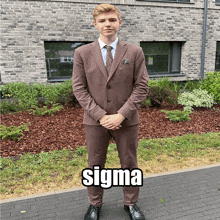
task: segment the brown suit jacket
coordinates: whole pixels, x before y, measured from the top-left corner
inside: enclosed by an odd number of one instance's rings
[[[115,114],[120,113],[126,118],[121,125],[134,125],[139,123],[138,109],[144,99],[145,99],[149,89],[148,84],[149,79],[145,64],[145,58],[142,49],[138,46],[124,42],[119,40],[117,46],[113,62],[108,77],[105,65],[104,64],[98,40],[94,42],[80,47],[75,50],[73,71],[72,78],[73,92],[75,96],[84,110],[84,115],[83,124],[90,125],[100,125],[99,120],[104,114]]]

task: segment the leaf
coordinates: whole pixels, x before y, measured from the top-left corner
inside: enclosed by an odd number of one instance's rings
[[[163,203],[165,202],[165,200],[161,198],[162,199],[158,199],[162,202],[160,203]]]

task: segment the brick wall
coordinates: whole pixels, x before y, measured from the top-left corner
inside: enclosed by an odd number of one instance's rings
[[[94,8],[100,1],[91,0],[83,3],[83,1],[24,1],[2,0],[1,5],[1,64],[0,62],[1,79],[3,83],[22,81],[29,83],[36,82],[47,83],[47,78],[44,45],[44,41],[93,41],[97,39],[99,35],[92,23],[92,12]],[[180,41],[184,42],[182,49],[181,60],[181,72],[186,77],[180,77],[175,80],[183,80],[187,77],[192,78],[199,78],[201,65],[201,48],[202,42],[204,2],[193,0],[189,3],[144,2],[132,0],[114,0],[106,2],[115,4],[121,12],[123,23],[119,35],[119,39],[139,45],[143,41]],[[205,62],[205,71],[214,71],[215,65],[216,41],[220,41],[220,6],[216,6],[213,1],[209,3],[207,30],[207,36]]]

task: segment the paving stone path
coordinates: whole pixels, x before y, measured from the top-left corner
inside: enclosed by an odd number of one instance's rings
[[[139,206],[144,213],[147,220],[220,220],[220,164],[192,169],[147,176],[144,179],[144,183],[140,190],[139,202]],[[1,220],[82,220],[88,207],[87,190],[83,187],[76,189],[63,190],[7,200],[1,200]],[[123,195],[121,187],[114,187],[105,191],[104,196],[104,204],[101,213],[100,220],[129,220],[128,214],[124,211],[122,201]]]

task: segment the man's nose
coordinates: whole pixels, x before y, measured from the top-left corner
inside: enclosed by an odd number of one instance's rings
[[[107,19],[106,24],[106,26],[110,26],[110,23]]]

